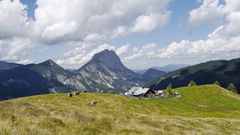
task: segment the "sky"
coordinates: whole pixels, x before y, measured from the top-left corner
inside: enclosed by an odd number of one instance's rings
[[[134,69],[140,69],[171,64],[186,64],[191,65],[212,60],[225,59],[231,59],[240,57],[240,0],[90,0],[50,0],[0,0],[0,60],[25,64],[32,63],[38,63],[49,59],[53,60],[65,68],[75,69],[80,67],[89,61],[94,54],[106,49],[114,50],[120,57],[123,63],[128,67]]]

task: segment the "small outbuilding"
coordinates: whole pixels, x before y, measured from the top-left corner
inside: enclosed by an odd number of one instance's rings
[[[130,96],[142,98],[150,98],[155,97],[155,91],[151,90],[150,88],[138,87],[134,87],[132,88],[127,92],[125,94],[126,96]]]

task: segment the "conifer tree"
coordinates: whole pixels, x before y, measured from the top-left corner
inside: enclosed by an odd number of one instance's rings
[[[232,83],[230,83],[227,88],[228,90],[233,92],[237,93],[237,89],[236,86]]]
[[[219,81],[215,81],[214,84],[218,86],[222,86],[221,85]]]

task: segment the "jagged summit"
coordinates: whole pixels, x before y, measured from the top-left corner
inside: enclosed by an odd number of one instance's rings
[[[46,70],[52,69],[53,70],[61,71],[62,72],[66,72],[64,71],[65,69],[53,61],[54,60],[48,59],[50,60],[47,60],[41,63],[37,64],[34,65],[38,67],[46,68]]]
[[[114,51],[112,50],[104,49],[106,50],[104,50],[100,52],[95,54],[92,58],[92,59],[96,59],[108,57],[113,57],[111,56],[115,57],[119,58],[118,57]]]
[[[93,86],[105,86],[100,88],[106,90],[111,90],[111,89],[120,91],[121,90],[127,90],[128,88],[142,83],[142,77],[138,74],[135,73],[123,65],[120,59],[114,51],[110,50],[105,50],[103,51],[98,53],[94,55],[90,61],[81,68],[75,72],[82,74],[81,75],[85,78],[89,78],[88,79],[85,83],[92,84],[96,84]]]
[[[90,63],[101,64],[102,64],[110,68],[114,68],[114,69],[118,68],[120,69],[124,68],[124,66],[121,61],[119,57],[117,55],[113,50],[107,50],[109,49],[105,50],[94,55],[91,60]]]

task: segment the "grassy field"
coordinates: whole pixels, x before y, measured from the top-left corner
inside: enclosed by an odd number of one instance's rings
[[[214,134],[239,134],[240,126],[240,96],[214,85],[201,86],[187,87],[176,89],[182,96],[178,98],[152,99],[140,100],[127,98],[123,96],[107,94],[82,93],[78,96],[70,98],[65,94],[53,94],[21,98],[3,102],[0,103],[0,135],[50,135],[55,134],[59,135],[100,134],[104,135],[113,134],[132,134],[163,135],[172,134],[192,134],[207,134],[205,135]],[[93,100],[99,101],[95,107],[92,107],[88,104]]]

